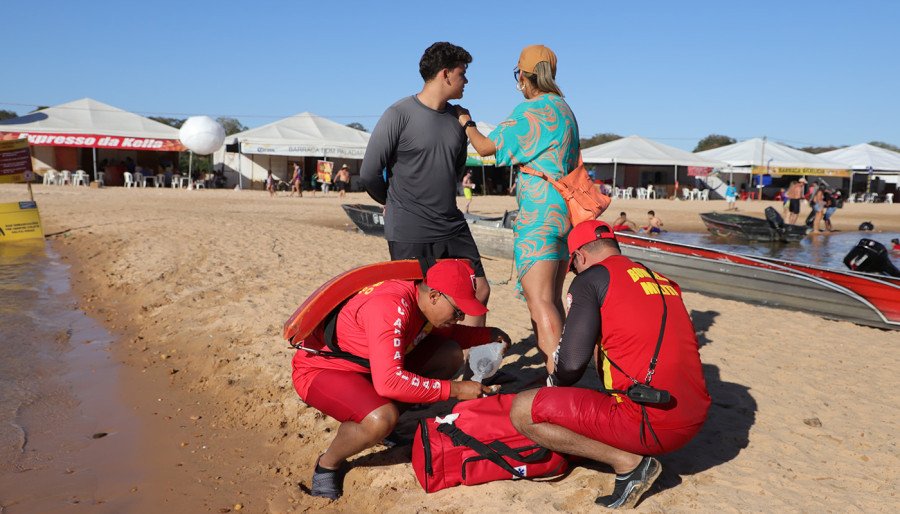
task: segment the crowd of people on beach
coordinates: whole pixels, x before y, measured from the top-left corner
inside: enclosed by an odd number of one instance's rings
[[[421,280],[388,280],[365,286],[322,323],[333,328],[315,331],[294,356],[292,378],[302,401],[341,423],[335,436],[314,463],[310,494],[337,500],[343,493],[349,458],[378,444],[398,444],[397,421],[410,406],[448,400],[469,401],[495,393],[495,389],[475,380],[457,379],[468,348],[494,342],[506,349],[513,343],[502,328],[485,326],[491,290],[477,246],[455,197],[459,178],[463,173],[468,142],[483,156],[494,155],[498,166],[526,165],[558,180],[580,163],[578,124],[556,81],[557,59],[553,50],[539,44],[522,50],[514,71],[515,88],[524,100],[489,134],[481,134],[467,109],[449,102],[463,97],[471,55],[459,46],[439,41],[425,51],[418,66],[424,85],[419,93],[402,98],[387,109],[372,132],[359,177],[370,197],[384,206],[385,235],[391,260],[418,259],[426,265]],[[657,456],[683,447],[699,432],[710,404],[702,371],[695,332],[677,283],[621,255],[614,230],[638,228],[622,212],[613,226],[594,219],[573,226],[565,200],[551,183],[537,175],[519,174],[514,186],[520,212],[514,225],[516,284],[531,318],[537,350],[544,363],[542,378],[517,393],[507,414],[518,433],[552,451],[609,465],[616,474],[612,491],[598,496],[595,503],[610,508],[633,507],[658,478],[663,469]],[[602,389],[576,387],[593,357]],[[664,224],[651,210],[644,231],[657,234]],[[577,275],[564,296],[562,284],[569,271]],[[295,164],[293,185],[303,182],[302,171]],[[462,182],[464,193],[473,189],[470,174]]]

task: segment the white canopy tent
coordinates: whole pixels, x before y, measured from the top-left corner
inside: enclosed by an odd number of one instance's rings
[[[36,171],[55,168],[52,162],[52,151],[45,157],[40,147],[58,147],[92,148],[94,156],[94,171],[96,176],[96,149],[136,150],[147,151],[185,151],[179,140],[179,130],[150,119],[89,98],[74,101],[40,110],[20,117],[0,121],[0,139],[7,137],[20,138],[27,137],[31,145],[35,147]]]
[[[897,185],[900,172],[900,153],[864,143],[819,154],[821,156],[835,161],[848,163],[851,170],[850,188],[848,194],[853,194],[852,174],[866,174],[872,177],[879,177]]]
[[[308,112],[304,112],[260,127],[251,129],[226,137],[226,145],[240,142],[240,154],[227,153],[224,146],[214,154],[214,164],[221,164],[236,170],[239,175],[250,180],[262,180],[270,168],[271,160],[256,156],[311,157],[319,157],[325,159],[362,159],[371,134],[341,124]]]
[[[778,143],[761,138],[755,138],[717,148],[696,153],[697,156],[723,161],[733,168],[733,173],[751,173],[753,167],[785,168],[791,170],[807,170],[808,172],[794,173],[790,174],[829,175],[840,176],[840,173],[829,173],[825,170],[842,171],[846,172],[847,165],[827,158],[782,145]]]
[[[582,158],[585,163],[604,164],[613,164],[613,185],[615,185],[618,164],[673,166],[676,171],[678,166],[717,168],[726,166],[724,162],[712,158],[701,156],[667,145],[638,136],[633,135],[582,150]]]

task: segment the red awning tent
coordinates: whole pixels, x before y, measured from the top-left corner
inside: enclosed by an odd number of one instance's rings
[[[186,150],[179,140],[179,130],[136,114],[87,98],[43,109],[20,117],[0,121],[0,140],[27,138],[32,147],[35,173],[55,169],[83,167],[86,157],[80,149],[91,149],[94,171],[96,176],[97,150],[110,157],[122,159],[128,156],[139,161],[137,152],[178,152]],[[151,161],[158,162],[157,155]]]

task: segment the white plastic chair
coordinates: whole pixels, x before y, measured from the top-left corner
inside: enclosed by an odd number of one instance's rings
[[[690,190],[690,194],[691,200],[699,200],[700,198],[700,191],[698,188],[694,188]]]
[[[646,199],[647,197],[647,190],[644,188],[638,188],[636,191],[637,199]]]
[[[43,175],[43,184],[46,185],[56,184],[57,178],[57,172],[51,169],[45,171]]]
[[[173,174],[171,180],[171,188],[179,188],[181,187],[180,178],[181,180],[181,175],[177,174]]]
[[[105,176],[105,172],[99,171],[96,174],[96,181],[100,187],[105,186],[104,178]]]
[[[894,193],[886,193],[885,196],[885,203],[891,204],[893,203],[893,199]]]
[[[709,199],[709,194],[710,190],[709,189],[705,189],[701,191],[700,190],[699,199],[703,201],[708,201]]]
[[[692,199],[692,195],[691,192],[688,188],[682,188],[682,192],[683,200],[687,201]]]
[[[72,187],[79,185],[79,182],[83,186],[88,187],[89,179],[85,171],[78,169],[72,177]]]
[[[57,182],[56,180],[57,185],[62,185],[67,184],[71,185],[72,182],[71,177],[71,172],[68,170],[62,170],[57,176]]]
[[[199,180],[199,179],[194,181],[193,188],[195,189],[206,188],[206,185],[204,180]]]
[[[648,185],[646,189],[645,197],[648,199],[652,198],[655,199],[657,198],[656,192],[655,188],[651,185]]]
[[[165,183],[165,175],[163,174],[157,174],[156,176],[155,187],[157,188],[164,187]]]
[[[633,193],[634,187],[629,187],[625,189],[624,194],[624,198],[629,199],[631,199]]]
[[[124,187],[129,188],[127,187],[131,187],[133,188],[137,186],[136,182],[135,182],[133,174],[130,172],[124,172]]]

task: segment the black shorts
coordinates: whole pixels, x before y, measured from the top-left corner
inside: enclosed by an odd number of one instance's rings
[[[415,259],[422,257],[437,259],[448,258],[462,258],[467,259],[472,263],[476,277],[485,277],[485,271],[476,245],[469,229],[466,225],[459,233],[449,239],[432,242],[404,242],[388,241],[389,251],[392,260]]]
[[[800,199],[790,199],[789,202],[789,212],[796,214],[799,214],[800,210]]]
[[[335,181],[334,183],[334,187],[336,191],[346,191],[347,189],[347,182],[341,181]]]

